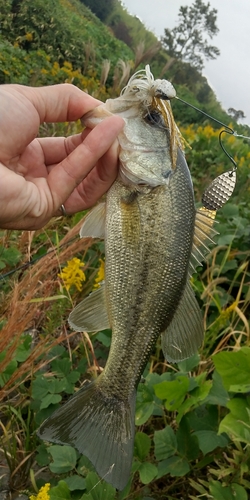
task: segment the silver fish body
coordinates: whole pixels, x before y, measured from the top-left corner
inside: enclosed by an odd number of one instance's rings
[[[112,340],[108,359],[104,371],[95,381],[82,388],[64,405],[45,421],[39,431],[40,437],[53,442],[72,445],[91,460],[100,476],[120,490],[124,488],[129,478],[133,454],[135,401],[136,389],[157,339],[161,334],[164,353],[168,359],[174,361],[188,357],[196,351],[202,341],[203,335],[202,319],[189,280],[192,269],[192,252],[198,262],[196,249],[210,231],[212,223],[207,215],[198,214],[198,233],[195,234],[196,213],[191,179],[182,149],[180,135],[171,115],[170,104],[162,101],[167,98],[166,92],[175,94],[169,82],[154,79],[146,67],[146,75],[132,78],[121,98],[108,101],[85,119],[92,126],[110,113],[118,113],[125,118],[125,127],[119,138],[121,147],[119,176],[108,192],[105,206],[101,204],[88,215],[81,231],[81,236],[105,236],[105,284],[98,290],[94,292],[74,309],[69,318],[70,325],[77,330],[95,331],[110,326],[112,330]]]

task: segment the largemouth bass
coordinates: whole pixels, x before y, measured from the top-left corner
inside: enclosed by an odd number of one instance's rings
[[[42,439],[58,443],[71,445],[90,459],[100,476],[121,491],[129,480],[133,454],[136,389],[158,337],[162,335],[162,346],[166,360],[175,362],[188,357],[197,351],[203,340],[203,327],[201,314],[190,283],[190,277],[197,264],[202,260],[206,241],[213,233],[213,211],[195,209],[192,182],[184,155],[181,135],[174,121],[169,100],[175,96],[175,91],[171,83],[165,80],[155,80],[147,65],[146,70],[137,72],[130,80],[119,98],[109,100],[84,117],[84,123],[93,128],[98,122],[111,114],[118,114],[124,118],[125,126],[119,136],[120,150],[120,164],[118,177],[108,192],[105,204],[100,203],[86,218],[80,233],[82,237],[90,236],[105,239],[105,283],[79,304],[70,314],[69,323],[75,330],[92,332],[112,327],[112,340],[108,359],[104,370],[96,380],[83,386],[72,398],[43,423],[38,433]]]

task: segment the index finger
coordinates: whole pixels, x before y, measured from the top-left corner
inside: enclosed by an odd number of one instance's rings
[[[56,122],[73,121],[82,117],[83,115],[97,106],[100,105],[100,101],[87,94],[72,84],[60,84],[56,85],[41,87],[28,87],[20,85],[13,85],[17,90],[31,102],[37,111],[40,118],[40,123],[45,122]]]

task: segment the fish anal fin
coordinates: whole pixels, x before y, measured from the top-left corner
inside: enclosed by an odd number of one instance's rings
[[[162,334],[162,350],[167,361],[176,363],[192,356],[202,344],[204,333],[202,315],[193,290],[189,281],[188,281],[172,321],[168,327]]]
[[[110,328],[110,324],[108,316],[106,301],[105,288],[105,284],[106,283],[102,282],[99,288],[93,292],[76,306],[70,314],[68,320],[70,327],[76,331],[80,331],[93,332],[102,330]]]
[[[100,203],[92,209],[87,215],[80,230],[80,238],[88,237],[97,238],[103,239],[105,234],[105,229],[106,203]]]
[[[132,464],[135,424],[135,408],[136,390],[128,401],[123,401],[114,395],[106,394],[104,385],[99,382],[100,376],[97,380],[81,388],[77,393],[58,409],[44,422],[38,431],[38,436],[43,440],[60,444],[66,444],[74,447],[91,461],[100,477],[111,484],[120,491],[125,487],[129,479]]]

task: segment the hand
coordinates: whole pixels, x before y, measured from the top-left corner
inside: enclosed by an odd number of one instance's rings
[[[37,138],[40,123],[75,121],[101,103],[71,84],[61,84],[52,86],[35,88],[18,85],[0,85],[0,227],[12,229],[38,229],[45,225],[52,216],[61,215],[60,206],[64,204],[67,214],[72,214],[90,207],[107,191],[117,176],[118,144],[116,137],[123,127],[124,121],[119,117],[111,117],[106,119],[92,130],[85,129],[82,133],[65,138],[57,137]]]

